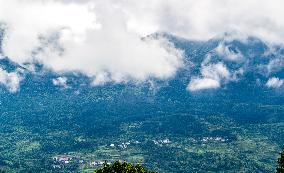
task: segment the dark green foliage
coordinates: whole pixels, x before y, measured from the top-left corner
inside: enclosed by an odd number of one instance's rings
[[[26,71],[20,89],[17,93],[9,93],[4,85],[0,85],[0,171],[5,172],[56,172],[63,173],[92,172],[96,169],[89,164],[93,161],[102,161],[126,160],[134,163],[141,162],[151,169],[161,172],[257,172],[270,173],[275,171],[278,146],[284,144],[284,95],[282,88],[276,89],[268,89],[264,86],[268,78],[262,76],[271,58],[284,58],[284,48],[279,49],[279,54],[273,54],[266,57],[261,57],[268,52],[257,40],[250,42],[248,46],[238,42],[231,43],[229,49],[243,51],[240,53],[250,59],[235,63],[229,61],[224,63],[234,75],[240,64],[245,63],[245,69],[249,71],[237,82],[231,82],[217,90],[197,92],[190,92],[186,90],[191,77],[200,75],[200,67],[207,53],[215,50],[219,40],[198,43],[175,40],[176,46],[184,50],[189,61],[185,67],[178,71],[176,77],[163,82],[154,80],[150,82],[140,83],[110,84],[94,87],[89,87],[92,80],[79,74],[64,74],[68,79],[68,88],[62,88],[53,85],[52,80],[60,75],[45,70],[41,71],[44,65],[36,64],[35,69],[38,73],[30,73]],[[0,59],[0,67],[10,72],[21,67],[5,59]],[[52,157],[63,154],[70,155],[75,158],[68,164],[54,162]],[[167,138],[171,140],[171,144],[156,145],[152,140],[162,140]],[[279,67],[279,73],[273,71],[273,75],[280,78],[284,78],[284,69]],[[224,59],[214,54],[210,63],[216,64]],[[122,148],[118,145],[128,141],[132,143],[126,148]],[[209,137],[215,139],[221,137],[224,141],[217,140],[202,141]],[[116,147],[109,147],[112,142]],[[60,168],[53,168],[54,164]],[[80,160],[85,161],[81,165]]]
[[[140,165],[141,164],[134,165],[130,163],[117,161],[110,165],[109,165],[105,163],[103,168],[96,170],[95,173],[155,173],[152,171],[150,171]]]
[[[280,154],[280,158],[278,158],[278,165],[279,163],[277,170],[276,168],[276,173],[284,173],[284,148]]]

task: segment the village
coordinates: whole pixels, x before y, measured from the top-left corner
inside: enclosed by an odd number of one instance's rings
[[[51,165],[53,169],[62,169],[66,167],[66,166],[70,164],[74,164],[79,166],[82,165],[86,165],[90,168],[94,168],[101,167],[105,164],[110,164],[110,162],[100,160],[86,161],[80,158],[68,155],[58,155],[53,157],[52,158],[53,164]]]
[[[53,164],[51,165],[53,169],[63,169],[71,164],[79,166],[83,166],[90,168],[97,168],[101,167],[105,164],[109,164],[111,163],[104,160],[94,160],[88,161],[90,160],[85,160],[77,156],[67,155],[57,155],[52,157],[52,162]],[[114,149],[123,150],[127,149],[130,145],[137,145],[141,143],[141,142],[136,140],[134,141],[130,141],[119,143],[113,143],[106,145],[109,149]],[[167,139],[157,140],[153,140],[154,144],[158,145],[169,144],[172,142],[170,140],[166,138]]]
[[[111,164],[111,162],[104,160],[95,160],[97,159],[91,160],[86,160],[77,156],[67,155],[57,155],[52,157],[52,160],[53,164],[51,165],[53,169],[63,169],[67,166],[71,165],[71,164],[79,166],[83,166],[89,168],[93,168],[95,169],[103,166],[106,164]],[[144,143],[147,141],[141,142],[137,140],[132,140],[134,141],[130,141],[118,143],[116,142],[105,145],[107,149],[124,150],[128,148],[128,147],[132,145],[136,145],[136,146],[142,143]],[[190,141],[195,143],[198,142],[204,143],[213,142],[227,142],[225,141],[229,140],[222,137],[202,137],[200,138],[189,138]],[[159,147],[172,144],[173,143],[169,138],[166,138],[162,139],[157,139],[149,141],[154,143],[153,144]]]

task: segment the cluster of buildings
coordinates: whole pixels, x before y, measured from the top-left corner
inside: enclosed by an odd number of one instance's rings
[[[216,141],[224,142],[227,140],[221,137],[204,137],[200,140],[203,142],[207,142]]]
[[[225,142],[229,140],[222,137],[203,137],[201,138],[196,138],[198,139],[193,138],[189,138],[190,141],[195,142],[204,142],[202,143],[211,142]]]
[[[121,143],[117,145],[113,143],[108,146],[112,148],[113,148],[117,147],[121,149],[126,149],[129,145],[134,144],[139,144],[142,142],[135,140],[137,141],[132,141],[132,142],[130,141]],[[153,141],[155,145],[163,145],[172,143],[167,137],[166,139],[158,140],[151,140]]]
[[[121,149],[125,149],[131,144],[130,141],[129,142],[125,142],[124,144],[124,142],[118,145],[118,147],[123,148]]]
[[[65,167],[67,165],[71,163],[74,163],[80,165],[88,165],[90,167],[100,167],[104,165],[104,163],[109,164],[111,163],[109,162],[108,162],[97,160],[92,161],[88,162],[85,161],[81,159],[74,157],[66,155],[60,155],[52,157],[53,162],[52,167],[52,168],[57,169],[61,169]]]
[[[70,156],[66,155],[57,155],[59,156],[55,156],[51,159],[53,159],[54,163],[52,166],[53,168],[57,168],[61,169],[62,168],[67,164],[69,164],[73,159],[74,161],[74,158]]]
[[[168,139],[164,139],[162,140],[153,140],[154,144],[157,145],[171,144],[172,142]]]
[[[67,164],[68,163],[73,159],[73,157],[65,155],[60,155],[58,156],[54,156],[53,159],[54,161]]]
[[[104,165],[105,164],[111,164],[108,162],[97,160],[87,162],[81,159],[76,158],[71,156],[65,155],[59,155],[57,156],[52,157],[53,163],[52,167],[55,169],[59,169],[64,168],[67,164],[74,163],[81,165],[87,165],[90,167],[100,167]],[[224,142],[228,140],[222,137],[201,137],[203,138],[193,139],[195,138],[190,138],[191,141],[196,142],[213,142],[215,141]],[[142,142],[136,141],[131,141],[133,142],[127,141],[129,142],[124,142],[117,145],[113,143],[108,146],[112,148],[118,147],[122,149],[126,149],[129,145],[134,144],[139,144]],[[166,139],[154,140],[152,140],[155,145],[161,146],[173,143],[167,137]]]
[[[95,160],[95,161],[90,162],[89,165],[91,167],[100,167],[104,165],[105,164],[109,165],[112,163],[108,162],[104,161],[106,162],[100,161]]]
[[[117,145],[118,147],[122,149],[126,149],[131,143],[130,141],[126,142],[124,142],[120,144]],[[134,141],[133,143],[132,141],[132,144],[138,144],[142,143],[138,141]],[[112,143],[113,144],[108,145],[113,148],[117,146],[116,145]]]

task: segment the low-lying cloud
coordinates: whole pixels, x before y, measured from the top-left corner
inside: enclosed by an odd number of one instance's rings
[[[280,79],[276,77],[273,77],[271,78],[267,81],[266,86],[269,88],[279,88],[284,84],[284,80],[282,79]]]
[[[188,86],[188,90],[191,91],[195,91],[207,89],[215,89],[220,87],[222,82],[225,82],[231,79],[231,74],[227,68],[223,63],[220,62],[216,64],[202,64],[201,71],[201,76],[192,78],[192,79]]]
[[[95,1],[83,3],[65,3],[57,1],[48,0],[44,1],[34,1],[30,0],[24,1],[14,0],[8,1],[0,0],[0,20],[5,28],[5,33],[4,42],[2,47],[4,55],[21,64],[28,62],[40,62],[48,68],[61,73],[72,71],[78,71],[94,79],[93,85],[99,85],[108,82],[123,82],[131,80],[146,80],[150,78],[166,79],[174,75],[177,69],[182,66],[182,51],[178,50],[166,39],[154,39],[150,37],[142,38],[146,36],[132,31],[127,27],[127,16],[122,8],[118,7],[115,3],[99,1]]]
[[[1,68],[0,69],[0,84],[5,86],[9,91],[13,93],[18,91],[20,83],[22,79],[21,75],[17,72],[8,72],[5,70]]]
[[[64,88],[68,88],[67,82],[67,78],[65,77],[59,77],[52,80],[53,85]]]
[[[220,0],[216,1],[208,0],[154,0],[135,1],[129,0],[84,0],[80,1],[72,0],[0,0],[0,18],[1,26],[5,28],[5,34],[2,46],[3,54],[19,64],[39,62],[48,68],[60,73],[75,71],[81,72],[93,79],[93,86],[102,85],[109,82],[126,82],[132,80],[143,81],[150,78],[167,79],[175,75],[176,71],[183,66],[183,51],[176,49],[167,39],[155,39],[147,36],[156,32],[165,32],[189,39],[198,40],[206,40],[229,33],[235,38],[242,39],[251,36],[255,36],[270,44],[282,44],[284,40],[284,13],[282,8],[284,4],[283,0],[238,0]],[[225,64],[214,64],[203,65],[200,76],[193,76],[188,88],[194,90],[219,87],[224,83],[234,77],[227,69]],[[218,45],[217,53],[231,61],[237,61],[244,56],[239,52],[232,53],[226,45]]]
[[[220,82],[214,79],[210,78],[193,78],[188,86],[188,90],[191,91],[196,91],[208,89],[216,89],[220,87]]]

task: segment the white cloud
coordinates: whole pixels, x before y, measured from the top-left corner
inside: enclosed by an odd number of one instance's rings
[[[0,0],[0,21],[6,25],[6,35],[4,39],[3,51],[8,56],[20,62],[26,61],[31,57],[31,53],[40,43],[38,38],[42,35],[45,35],[53,31],[72,30],[72,32],[74,39],[78,39],[84,36],[86,29],[98,28],[95,14],[90,12],[86,6],[71,4],[64,4],[52,1],[40,1],[26,0],[22,1],[18,0],[4,1],[6,0]]]
[[[16,72],[12,72],[10,73],[0,68],[0,83],[6,87],[9,91],[13,93],[17,91],[19,88],[20,82],[22,79],[20,75]]]
[[[284,81],[283,79],[280,79],[276,77],[273,77],[271,78],[267,81],[266,86],[269,88],[279,88],[283,85]]]
[[[202,64],[201,71],[201,77],[194,77],[190,82],[187,88],[190,91],[195,91],[207,89],[215,89],[220,87],[222,81],[226,82],[230,80],[232,75],[231,74],[227,68],[223,63],[220,62],[216,64]]]
[[[131,0],[84,0],[80,1],[72,0],[0,0],[0,21],[6,25],[6,32],[3,44],[3,53],[16,62],[21,63],[39,61],[49,68],[57,72],[80,71],[93,79],[93,85],[102,85],[108,82],[126,82],[130,80],[146,80],[150,78],[166,79],[173,76],[178,68],[182,67],[182,52],[176,49],[166,40],[154,40],[150,38],[142,40],[141,38],[153,33],[161,31],[166,32],[190,39],[207,40],[230,32],[236,38],[245,38],[249,36],[258,37],[269,43],[284,43],[284,13],[282,9],[284,1],[280,0],[220,0],[216,1],[208,0],[154,0],[135,1]],[[219,82],[219,86],[224,82],[231,80],[232,76],[225,66],[221,64],[213,65],[202,65],[200,79],[209,79]],[[242,57],[241,54],[230,51],[226,45],[219,45],[216,51],[230,60],[236,60]]]
[[[227,68],[223,63],[220,62],[216,64],[203,65],[201,69],[201,75],[204,77],[211,78],[219,81],[223,79],[229,79],[230,77],[230,73]]]
[[[216,49],[216,53],[220,56],[225,58],[224,59],[232,61],[238,61],[242,59],[243,59],[243,57],[242,53],[238,50],[235,51],[235,52],[231,50],[230,50],[229,46],[224,44],[225,43],[220,43]]]
[[[215,89],[220,87],[220,82],[214,79],[208,78],[194,78],[196,79],[192,79],[187,89],[190,91],[195,91],[207,89]]]
[[[68,88],[67,82],[67,78],[65,77],[59,77],[57,78],[52,80],[53,84],[56,86],[63,87],[64,88]]]
[[[97,74],[95,78],[92,83],[93,86],[97,86],[106,84],[106,83],[111,81],[111,80],[108,74],[104,72],[102,73]]]
[[[269,1],[265,0],[220,0],[216,1],[208,0],[185,0],[150,0],[138,1],[124,0],[118,2],[121,2],[121,6],[127,6],[126,9],[131,18],[128,24],[136,31],[140,31],[142,33],[147,33],[159,30],[171,33],[191,39],[206,40],[225,33],[234,33],[238,37],[255,36],[269,42],[275,42],[282,43],[284,36],[283,30],[284,28],[284,21],[283,17],[284,13],[281,7],[283,7],[284,3],[282,0],[273,0]]]
[[[271,59],[267,65],[266,66],[267,70],[269,74],[275,72],[281,71],[283,69],[284,65],[284,58],[282,57],[280,58]]]
[[[127,26],[128,19],[124,9],[111,1],[95,1],[83,3],[64,3],[57,1],[50,0],[40,1],[28,0],[24,1],[16,0],[4,1],[6,0],[0,0],[0,20],[6,24],[7,32],[4,40],[3,53],[16,62],[21,63],[36,61],[43,63],[46,67],[58,72],[79,71],[94,79],[94,85],[101,84],[108,82],[123,82],[131,80],[146,80],[151,77],[162,79],[168,78],[174,75],[176,71],[182,64],[182,52],[176,49],[166,40],[154,40],[150,38],[142,40],[141,38],[145,36],[131,31]]]

